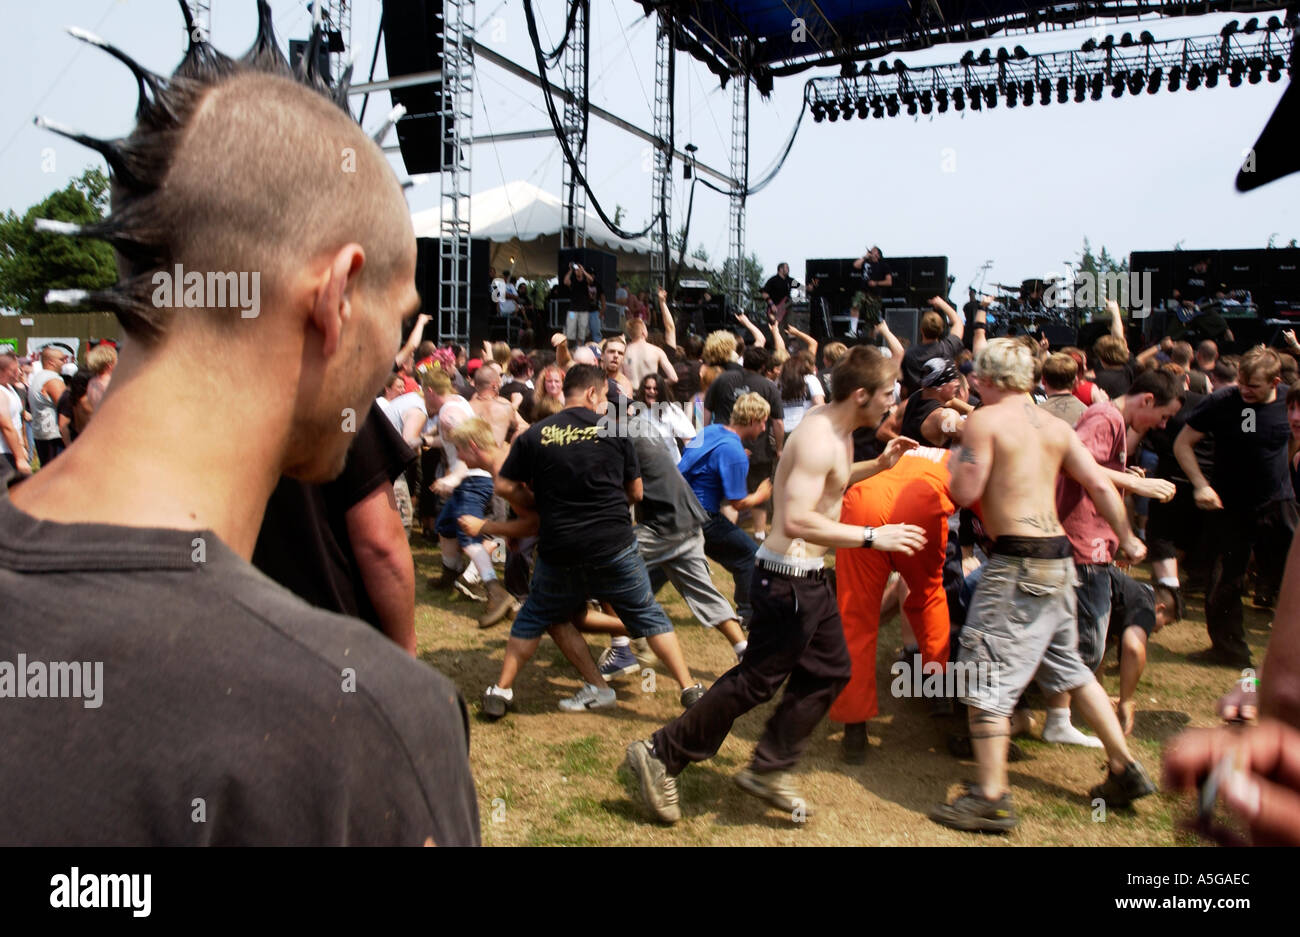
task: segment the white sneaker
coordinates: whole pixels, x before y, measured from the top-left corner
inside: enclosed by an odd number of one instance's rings
[[[615,691],[611,688],[599,689],[594,685],[584,683],[583,687],[571,698],[560,701],[558,705],[561,710],[567,712],[583,712],[589,710],[606,709],[616,707],[617,699]]]

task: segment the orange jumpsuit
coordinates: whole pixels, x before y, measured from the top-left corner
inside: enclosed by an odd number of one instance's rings
[[[830,709],[829,719],[846,724],[865,722],[877,714],[876,654],[881,602],[891,571],[897,570],[910,589],[903,606],[914,631],[924,664],[935,662],[946,666],[949,652],[949,617],[942,577],[948,538],[948,517],[957,509],[949,494],[949,449],[922,448],[904,454],[895,466],[855,485],[844,496],[841,521],[846,524],[875,527],[898,523],[914,524],[925,528],[926,545],[914,555],[861,548],[837,549],[835,566],[838,604],[852,664],[852,678]]]

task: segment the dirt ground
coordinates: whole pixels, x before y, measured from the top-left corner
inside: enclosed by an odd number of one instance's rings
[[[838,759],[842,725],[821,723],[797,772],[798,785],[815,815],[800,824],[735,788],[730,778],[746,764],[773,702],[743,717],[714,760],[689,767],[679,778],[683,818],[675,827],[663,827],[648,820],[621,766],[626,745],[679,714],[678,687],[660,665],[652,677],[635,676],[618,683],[617,710],[567,715],[556,704],[579,689],[580,680],[548,638],[516,684],[515,710],[495,724],[478,717],[478,697],[499,674],[509,623],[481,631],[474,620],[483,606],[458,594],[431,592],[425,580],[439,571],[438,553],[416,537],[413,546],[417,569],[417,629],[420,657],[457,683],[472,710],[471,760],[479,795],[484,845],[1192,845],[1199,841],[1175,825],[1190,813],[1189,801],[1162,793],[1139,802],[1130,810],[1096,813],[1086,791],[1105,776],[1101,751],[1020,738],[1028,759],[1009,765],[1014,802],[1021,824],[1010,837],[992,837],[954,832],[927,820],[927,808],[953,793],[961,779],[974,777],[974,762],[955,760],[946,749],[947,730],[959,722],[930,716],[927,701],[891,697],[889,667],[901,643],[897,618],[882,625],[878,666],[881,714],[869,724],[870,751],[866,765],[848,767]],[[1207,646],[1201,596],[1191,594],[1187,618],[1153,637],[1138,694],[1139,710],[1130,747],[1157,780],[1163,744],[1186,727],[1216,725],[1214,703],[1240,675],[1234,669],[1191,664],[1185,654]],[[657,596],[676,626],[691,671],[707,686],[735,662],[726,640],[696,623],[670,584]],[[1246,631],[1257,664],[1268,640],[1271,614],[1246,604]],[[1113,643],[1103,667],[1103,683],[1112,697],[1118,695],[1118,670]],[[732,585],[729,574],[714,565],[714,581],[728,598]],[[604,647],[603,639],[590,635],[594,656]],[[1033,712],[1039,728],[1044,716],[1040,697]]]

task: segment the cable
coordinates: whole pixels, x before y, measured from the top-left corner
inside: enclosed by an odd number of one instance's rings
[[[616,225],[600,204],[581,170],[565,135],[561,121],[555,109],[550,82],[546,74],[545,63],[538,33],[537,23],[531,0],[524,0],[524,8],[531,42],[538,67],[538,72],[548,115],[555,134],[575,179],[582,185],[598,215],[610,230],[625,240],[633,240],[648,234],[659,221],[659,217],[652,218],[645,228],[636,232],[631,232]],[[662,210],[658,215],[663,216]]]
[[[758,193],[772,181],[783,166],[792,148],[804,117],[808,109],[809,99],[805,96],[800,112],[785,146],[775,164],[764,175],[760,180],[752,185],[745,185],[740,193],[742,197],[748,197]],[[706,180],[702,180],[705,186],[717,192],[730,196],[736,193],[713,184]]]
[[[381,16],[380,25],[376,37],[367,83],[373,82],[376,68],[380,45],[383,35],[383,25]],[[370,94],[368,91],[363,97],[363,103],[360,111],[360,115],[357,120],[358,124],[363,124]]]

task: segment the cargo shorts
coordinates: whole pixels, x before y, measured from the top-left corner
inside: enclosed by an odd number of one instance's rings
[[[966,669],[966,686],[976,685],[959,699],[965,704],[1008,718],[1029,682],[1035,678],[1046,695],[1070,690],[1086,685],[1094,678],[1078,651],[1077,601],[1075,593],[1076,569],[1071,557],[1056,559],[995,555],[984,568],[960,636],[958,663]]]

